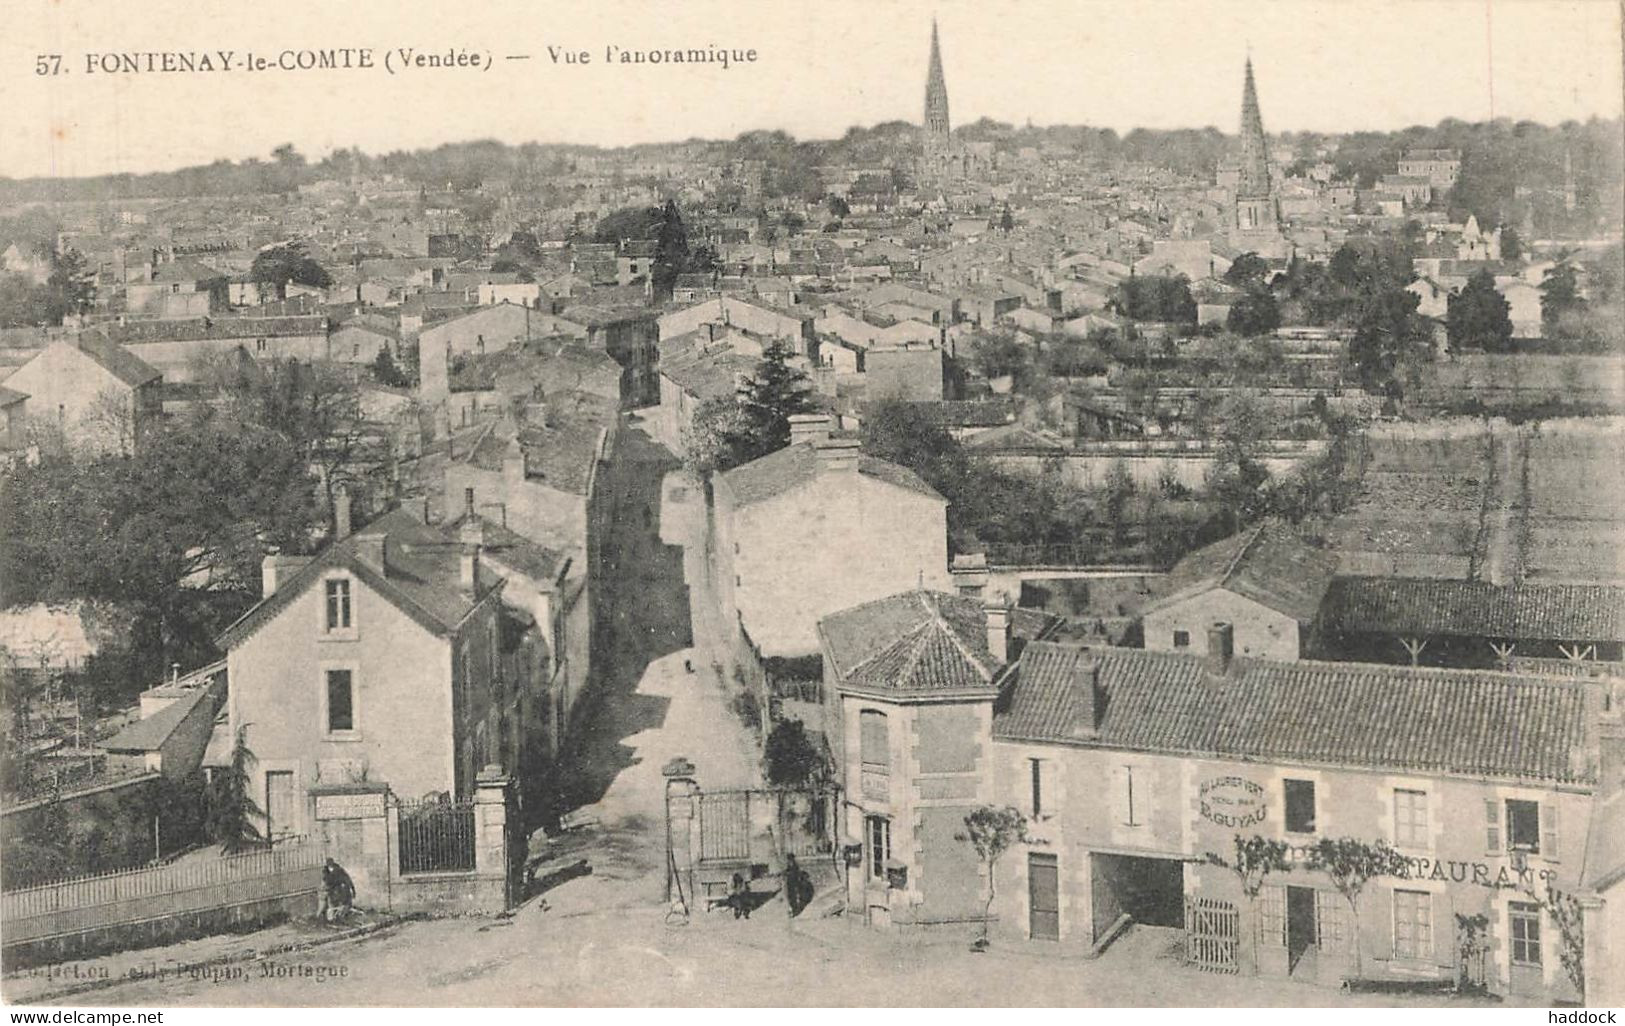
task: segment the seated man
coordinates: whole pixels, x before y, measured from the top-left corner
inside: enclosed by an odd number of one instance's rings
[[[326,921],[335,922],[352,911],[355,892],[353,883],[345,870],[332,858],[328,856],[322,870],[322,891],[319,915]]]

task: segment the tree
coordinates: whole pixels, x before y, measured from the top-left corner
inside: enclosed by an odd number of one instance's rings
[[[1160,276],[1133,276],[1121,282],[1114,291],[1111,305],[1121,313],[1135,320],[1194,324],[1197,316],[1196,304],[1189,287],[1189,281],[1184,275]]]
[[[773,339],[764,347],[763,354],[753,373],[742,382],[736,395],[741,416],[740,431],[729,438],[730,447],[747,462],[783,448],[790,442],[789,416],[813,412],[816,408],[809,379],[804,372],[789,363],[793,351],[782,339]]]
[[[832,194],[827,198],[826,207],[831,216],[840,219],[850,216],[850,206],[844,198],[836,194]]]
[[[47,318],[59,324],[64,315],[78,315],[88,312],[94,304],[96,292],[95,275],[86,265],[84,258],[77,250],[71,248],[53,254],[53,269],[45,285],[49,295]]]
[[[1280,325],[1281,317],[1275,298],[1267,289],[1250,289],[1233,304],[1228,314],[1226,326],[1231,331],[1246,338],[1272,334]]]
[[[734,397],[719,397],[703,401],[696,409],[691,421],[684,429],[685,463],[690,471],[701,477],[713,472],[724,472],[744,462],[734,450],[732,440],[743,436],[745,429],[739,405]]]
[[[1254,251],[1238,255],[1223,275],[1223,282],[1247,290],[1252,290],[1264,287],[1268,284],[1269,268],[1268,262]]]
[[[656,238],[656,248],[651,275],[653,289],[658,297],[669,297],[678,275],[689,270],[690,252],[686,229],[674,200],[668,199],[662,211]]]
[[[1029,842],[1026,817],[1016,808],[985,805],[974,810],[964,818],[965,832],[955,834],[955,840],[969,842],[986,870],[988,885],[978,947],[985,947],[988,943],[988,926],[995,895],[997,863],[1004,853],[1016,845]]]
[[[1011,209],[1008,203],[1005,203],[999,219],[999,228],[1004,234],[1008,234],[1014,229],[1015,224]]]
[[[1349,347],[1349,357],[1364,388],[1373,393],[1398,398],[1404,390],[1398,372],[1403,362],[1409,359],[1419,340],[1425,337],[1425,322],[1417,312],[1420,297],[1401,288],[1383,287],[1369,292],[1358,304],[1355,333]]]
[[[1547,270],[1540,285],[1542,321],[1548,338],[1553,336],[1564,319],[1585,309],[1585,301],[1580,297],[1577,271],[1571,263],[1560,263]]]
[[[827,773],[828,763],[819,747],[808,733],[803,723],[797,719],[785,719],[777,722],[769,733],[764,744],[767,780],[772,785],[784,787],[803,787],[822,780]]]
[[[412,382],[395,361],[388,346],[382,346],[379,350],[371,365],[372,374],[379,383],[391,387],[410,387]]]
[[[1477,346],[1488,352],[1505,352],[1509,350],[1513,330],[1509,314],[1510,304],[1497,290],[1493,275],[1486,269],[1475,273],[1458,294],[1449,297],[1446,316],[1447,336],[1452,347]]]
[[[1207,863],[1231,869],[1237,877],[1248,905],[1249,917],[1255,928],[1251,931],[1254,941],[1254,963],[1257,961],[1256,899],[1268,875],[1274,872],[1285,872],[1291,868],[1288,859],[1289,846],[1283,841],[1267,839],[1257,835],[1245,839],[1239,833],[1233,837],[1234,855],[1229,859],[1209,851],[1205,856]]]
[[[209,810],[209,834],[225,854],[235,854],[266,843],[267,839],[260,831],[255,820],[265,814],[252,796],[250,766],[257,760],[247,743],[247,723],[238,727],[228,765],[220,769],[215,777]]]
[[[272,246],[260,251],[255,257],[250,269],[250,279],[262,287],[262,294],[273,294],[284,299],[287,284],[293,283],[316,289],[326,289],[332,285],[331,276],[308,252],[300,241]]]
[[[1408,877],[1411,866],[1407,858],[1382,839],[1370,843],[1351,838],[1321,838],[1309,850],[1308,867],[1325,872],[1337,890],[1349,904],[1355,945],[1356,975],[1363,973],[1358,906],[1360,896],[1370,881],[1381,876]]]
[[[1521,238],[1513,227],[1509,225],[1501,227],[1500,242],[1500,258],[1507,261],[1519,261],[1523,254],[1523,247]]]
[[[1113,544],[1120,546],[1125,543],[1126,519],[1127,508],[1135,493],[1135,483],[1126,465],[1120,458],[1112,461],[1108,469],[1104,486],[1104,503],[1106,519],[1113,536]]]

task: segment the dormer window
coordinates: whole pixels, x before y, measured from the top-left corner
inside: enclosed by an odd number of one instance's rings
[[[324,617],[325,629],[328,633],[348,632],[353,630],[351,591],[351,581],[347,578],[328,578],[324,583],[325,595]]]

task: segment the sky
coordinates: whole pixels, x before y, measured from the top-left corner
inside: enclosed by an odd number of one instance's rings
[[[7,35],[0,42],[0,175],[13,177],[143,172],[260,155],[287,141],[311,158],[351,145],[373,153],[481,138],[613,146],[781,128],[800,138],[834,138],[851,126],[921,118],[931,18],[939,20],[953,122],[960,125],[984,116],[1016,123],[1237,129],[1244,59],[1252,54],[1266,131],[1386,129],[1499,116],[1553,123],[1622,113],[1621,6],[1614,0],[602,0],[396,0],[201,3],[197,0],[5,0]],[[86,67],[88,54],[233,50],[232,72],[109,74]],[[276,61],[282,51],[371,47],[373,69],[250,72],[241,67],[249,51]],[[756,51],[756,60],[731,66],[604,63],[606,46],[638,49],[721,48]],[[492,62],[488,69],[390,69],[402,48],[442,54],[460,49]],[[548,48],[590,52],[589,65],[554,63]],[[37,75],[41,54],[61,54],[60,74]]]

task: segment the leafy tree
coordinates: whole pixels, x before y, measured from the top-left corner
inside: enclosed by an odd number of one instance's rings
[[[832,193],[827,199],[826,208],[831,215],[838,219],[850,216],[850,206],[844,198]]]
[[[796,719],[785,719],[777,722],[767,736],[764,746],[767,781],[776,786],[805,786],[819,781],[827,774],[828,764],[823,753],[808,733],[803,723]]]
[[[1474,274],[1459,293],[1449,297],[1446,318],[1447,336],[1452,347],[1478,346],[1489,352],[1505,352],[1509,350],[1513,330],[1509,314],[1510,304],[1497,290],[1493,275],[1486,269]]]
[[[1227,328],[1238,335],[1253,337],[1271,334],[1280,326],[1281,318],[1276,300],[1268,290],[1259,288],[1247,291],[1232,306],[1227,317]]]
[[[1031,371],[1032,355],[1029,347],[1017,340],[1013,333],[1002,331],[979,333],[973,343],[973,356],[978,369],[989,379],[1010,376],[1017,388],[1025,387]]]
[[[383,385],[402,388],[411,386],[412,381],[396,362],[388,346],[382,346],[370,366],[376,380]]]
[[[1189,287],[1189,280],[1183,275],[1168,276],[1142,276],[1130,277],[1119,284],[1114,291],[1111,305],[1121,313],[1135,320],[1192,324],[1197,320],[1196,304]]]
[[[1410,865],[1407,858],[1382,839],[1370,843],[1351,838],[1322,838],[1309,850],[1308,867],[1325,872],[1337,890],[1349,904],[1355,944],[1357,975],[1363,971],[1358,905],[1361,894],[1371,880],[1384,876],[1405,878],[1409,875]]]
[[[684,430],[685,463],[691,471],[702,477],[714,471],[726,471],[740,464],[732,445],[732,439],[741,436],[745,429],[740,407],[733,397],[719,397],[704,401],[696,409],[691,422]]]
[[[1523,245],[1520,236],[1511,225],[1505,225],[1501,227],[1500,244],[1500,258],[1507,261],[1516,261],[1521,259],[1523,254]]]
[[[603,244],[618,244],[627,240],[644,240],[657,238],[665,218],[665,211],[660,207],[629,207],[614,211],[600,220],[594,228],[593,242]]]
[[[988,884],[988,891],[984,906],[979,945],[985,947],[988,942],[988,926],[995,895],[996,867],[999,860],[1010,848],[1029,841],[1026,817],[1016,808],[985,805],[974,810],[964,818],[965,832],[955,834],[955,839],[970,843],[986,869]]]
[[[77,250],[71,248],[53,254],[53,268],[45,286],[49,294],[47,317],[58,324],[64,315],[78,315],[88,312],[94,304],[96,294],[95,275],[87,266],[83,256]]]
[[[1246,838],[1238,834],[1233,837],[1233,856],[1227,858],[1217,853],[1209,852],[1204,856],[1209,864],[1231,869],[1237,877],[1248,905],[1249,920],[1256,925],[1256,900],[1267,877],[1273,872],[1287,872],[1290,868],[1288,857],[1289,847],[1284,841],[1268,839],[1258,835]],[[1256,949],[1259,930],[1255,928],[1251,932],[1254,939],[1254,963],[1257,959]]]
[[[1118,458],[1110,463],[1104,484],[1104,508],[1107,522],[1110,526],[1115,544],[1122,545],[1125,540],[1128,506],[1136,491],[1133,479],[1125,463]]]
[[[1254,252],[1247,252],[1238,256],[1224,274],[1223,279],[1226,283],[1244,289],[1251,290],[1267,286],[1270,266],[1266,260]]]
[[[250,766],[257,760],[247,743],[247,723],[238,728],[228,765],[216,772],[209,810],[209,834],[225,854],[236,854],[264,844],[267,840],[254,821],[264,814],[252,795]]]
[[[1572,264],[1561,263],[1547,270],[1540,287],[1543,326],[1548,336],[1553,335],[1564,319],[1583,310],[1586,302],[1580,297],[1577,272]]]
[[[1349,357],[1364,388],[1373,393],[1397,398],[1403,391],[1399,373],[1401,365],[1412,353],[1426,332],[1425,322],[1417,312],[1419,297],[1402,289],[1378,288],[1367,293],[1359,302],[1354,336],[1349,345]]]
[[[1015,224],[1011,209],[1008,203],[1005,203],[999,219],[999,228],[1004,234],[1008,234],[1014,229]]]
[[[257,254],[250,268],[250,279],[262,287],[262,294],[273,294],[284,299],[287,284],[293,283],[317,289],[326,289],[332,285],[331,276],[308,252],[300,241],[268,247]]]

